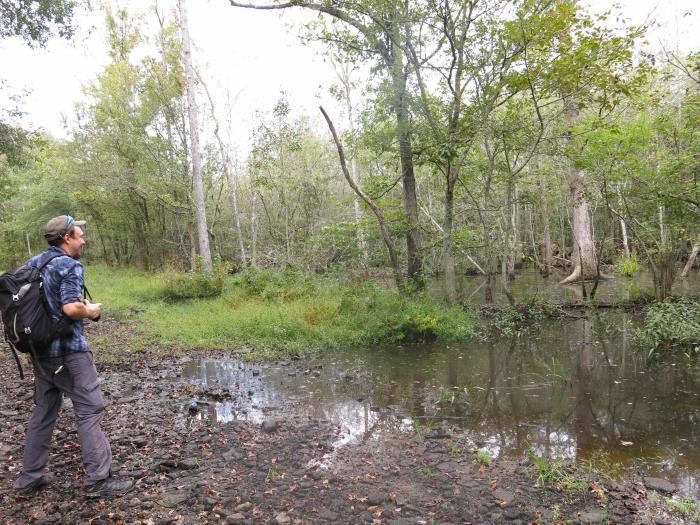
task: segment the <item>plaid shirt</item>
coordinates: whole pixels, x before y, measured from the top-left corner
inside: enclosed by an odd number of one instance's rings
[[[58,357],[66,353],[79,352],[86,352],[90,350],[84,333],[83,322],[70,320],[63,312],[62,307],[66,304],[82,301],[82,294],[84,283],[84,269],[82,264],[71,257],[58,247],[52,246],[47,250],[33,257],[26,263],[30,266],[37,267],[50,255],[56,253],[64,255],[63,257],[58,257],[49,262],[41,272],[46,297],[50,313],[55,320],[63,320],[72,330],[52,342],[48,357]]]

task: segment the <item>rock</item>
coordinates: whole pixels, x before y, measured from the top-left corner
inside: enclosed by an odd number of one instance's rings
[[[504,518],[511,521],[517,520],[521,515],[521,510],[517,507],[513,506],[505,510],[503,514]]]
[[[291,518],[284,512],[280,512],[274,518],[276,523],[280,525],[289,523],[291,522]]]
[[[428,439],[444,439],[450,437],[450,432],[442,427],[435,427],[424,436]]]
[[[241,525],[245,523],[246,518],[244,514],[240,513],[236,513],[231,515],[226,519],[226,521],[227,525]]]
[[[383,503],[385,499],[384,495],[381,492],[375,491],[367,494],[367,504],[370,506],[374,506],[379,505]]]
[[[437,469],[442,472],[447,473],[455,472],[457,469],[457,465],[453,462],[445,462],[437,465]]]
[[[190,498],[189,494],[181,492],[165,493],[157,500],[156,500],[159,505],[169,508],[175,508],[186,503]]]
[[[647,489],[667,493],[673,493],[678,490],[677,486],[664,479],[648,477],[644,479],[644,483]]]
[[[338,519],[338,514],[332,511],[327,509],[324,509],[320,511],[318,515],[319,519],[325,520],[329,521],[333,523],[336,523]]]
[[[493,491],[493,498],[498,500],[500,506],[506,506],[510,505],[513,501],[515,497],[513,493],[507,490],[501,489],[497,489]]]
[[[262,422],[261,428],[263,432],[267,433],[271,433],[277,431],[280,427],[280,422],[276,420],[266,420]]]
[[[574,522],[583,525],[591,525],[606,524],[608,523],[607,514],[604,510],[596,509],[591,509],[583,512],[579,515],[574,517]]]

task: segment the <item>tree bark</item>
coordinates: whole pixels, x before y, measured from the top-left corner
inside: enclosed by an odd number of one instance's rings
[[[333,64],[336,74],[343,85],[345,93],[345,99],[348,116],[348,122],[350,131],[354,134],[355,130],[354,110],[352,103],[350,74],[347,64],[340,65],[340,70],[333,61]],[[353,205],[355,220],[357,231],[357,243],[358,249],[362,255],[365,265],[368,265],[369,257],[365,233],[362,227],[362,220],[363,216],[361,206],[361,199],[356,194],[353,200]],[[350,160],[352,178],[356,185],[360,186],[360,165],[356,153]]]
[[[401,61],[394,66],[395,111],[397,122],[397,138],[399,146],[404,202],[404,207],[408,222],[408,230],[406,235],[408,275],[418,287],[422,287],[422,266],[421,243],[418,218],[416,188],[413,160],[413,153],[409,115],[405,79]]]
[[[338,137],[333,124],[323,107],[319,107],[325,119],[330,130],[337,148],[342,171],[347,182],[359,197],[368,205],[375,215],[382,236],[389,253],[390,262],[393,270],[395,280],[397,287],[400,292],[405,292],[405,288],[400,271],[399,262],[394,243],[390,236],[386,225],[386,221],[382,211],[372,199],[360,189],[354,181],[348,169],[342,145]]]
[[[539,181],[540,191],[542,202],[543,237],[543,263],[544,261],[543,273],[545,277],[550,274],[553,263],[552,257],[553,255],[549,218],[549,205],[546,193],[546,186],[544,176],[540,175]]]
[[[571,157],[569,161],[568,172],[570,187],[570,192],[573,203],[573,218],[572,229],[574,243],[572,257],[575,262],[574,270],[568,277],[559,282],[562,284],[595,279],[598,273],[595,245],[593,237],[588,198],[586,193],[584,172],[576,167]],[[567,119],[569,126],[573,127],[578,117],[578,111],[575,100],[569,99],[567,103]],[[567,139],[570,152],[574,152],[576,147],[571,130],[567,134]]]
[[[697,257],[700,252],[700,244],[695,244],[683,269],[681,273],[681,277],[687,278],[694,264]]]
[[[213,269],[211,254],[209,244],[206,212],[201,170],[201,161],[199,148],[198,115],[194,85],[194,77],[191,56],[191,45],[188,27],[186,7],[186,0],[178,0],[181,23],[183,63],[185,69],[188,106],[193,183],[193,200],[195,208],[195,215],[199,253],[204,271],[210,273]]]
[[[445,211],[443,235],[443,263],[445,283],[445,288],[448,301],[452,304],[457,303],[456,277],[454,257],[452,241],[453,217],[454,201],[454,185],[450,184],[448,179],[445,197]]]
[[[202,81],[210,106],[215,125],[214,134],[217,141],[226,179],[229,186],[229,192],[232,209],[242,264],[244,267],[247,266],[247,257],[242,234],[240,217],[237,198],[237,192],[231,157],[226,148],[220,134],[220,125],[215,113],[215,107],[210,93],[206,84]]]

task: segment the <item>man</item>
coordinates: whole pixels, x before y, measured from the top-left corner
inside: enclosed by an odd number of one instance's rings
[[[106,497],[125,494],[133,488],[133,482],[112,477],[111,472],[112,455],[109,443],[100,427],[104,404],[92,355],[84,334],[83,319],[99,320],[102,305],[81,299],[84,283],[84,268],[79,261],[85,242],[82,227],[86,221],[77,221],[67,214],[50,219],[45,226],[45,237],[51,247],[28,261],[29,266],[37,267],[53,254],[59,254],[41,270],[49,311],[55,320],[60,320],[67,326],[34,363],[34,409],[28,424],[23,460],[23,469],[14,486],[17,495],[29,497],[53,480],[52,474],[42,474],[48,460],[52,435],[64,394],[72,400],[77,424],[85,475],[84,495],[88,497]]]

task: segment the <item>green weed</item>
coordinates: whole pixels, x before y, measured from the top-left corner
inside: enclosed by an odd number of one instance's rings
[[[645,313],[643,328],[638,331],[636,335],[644,345],[650,348],[650,356],[662,348],[677,348],[692,354],[700,353],[700,301],[688,298],[683,297],[657,303],[650,305]]]
[[[474,464],[478,465],[482,465],[488,467],[490,467],[493,461],[491,454],[487,451],[482,449],[483,450],[478,450],[473,461]]]
[[[435,339],[445,341],[464,340],[477,334],[477,323],[473,315],[460,308],[444,306],[423,294],[403,296],[388,288],[369,282],[360,283],[329,277],[321,277],[289,270],[277,271],[248,269],[233,276],[218,274],[222,280],[220,296],[175,301],[165,300],[167,276],[161,276],[135,270],[90,266],[87,272],[87,281],[95,300],[104,302],[103,311],[122,320],[136,318],[145,341],[156,341],[161,345],[179,348],[229,349],[233,347],[250,347],[259,358],[284,353],[306,353],[331,348],[365,346],[401,342],[415,342]]]
[[[687,497],[679,501],[674,500],[670,498],[665,499],[668,507],[682,516],[697,523],[700,523],[700,502],[692,497]]]
[[[636,255],[633,254],[629,257],[624,257],[617,261],[617,269],[619,273],[626,277],[633,277],[639,270],[639,263]]]
[[[537,486],[542,487],[550,485],[566,490],[583,490],[587,486],[586,482],[576,478],[560,458],[551,459],[538,454],[531,445],[528,449],[528,456],[535,466],[536,482]]]

